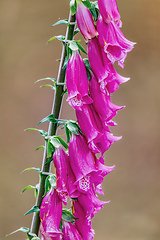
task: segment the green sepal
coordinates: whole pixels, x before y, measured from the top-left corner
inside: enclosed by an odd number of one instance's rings
[[[55,190],[56,186],[56,178],[55,174],[51,174],[46,178],[45,183],[45,190],[44,197],[48,191],[52,188],[54,188]]]
[[[77,5],[77,1],[75,0],[70,0],[70,7],[72,15],[74,15],[76,13]]]
[[[65,148],[68,149],[68,144],[60,137],[58,136],[56,137]]]
[[[90,70],[91,72],[91,67],[88,59],[86,58],[84,58],[83,61],[84,61],[87,73],[87,77],[89,81],[91,79],[91,75]]]
[[[65,221],[69,222],[74,223],[75,220],[79,218],[77,218],[69,211],[70,210],[64,209],[62,211],[62,219]]]
[[[80,50],[84,53],[87,54],[87,53],[80,43],[78,43],[82,40],[77,41],[73,40],[69,41],[68,42],[67,47],[72,51],[76,51]],[[68,60],[68,55],[69,55],[67,52],[67,58]],[[70,53],[69,50],[68,52]]]
[[[40,211],[39,206],[35,206],[37,205],[33,206],[26,214],[25,212],[25,216],[31,213],[36,212],[38,213]]]
[[[96,1],[92,2],[91,1],[91,6],[90,11],[94,19],[94,21],[97,21],[99,15],[99,11],[98,2]]]
[[[77,44],[79,49],[84,53],[87,54],[87,53],[80,43],[78,42],[75,43]]]
[[[6,237],[11,235],[20,231],[25,233],[29,233],[30,231],[30,229],[25,227],[22,227],[14,231],[7,235],[6,236]]]
[[[70,137],[70,133],[68,128],[66,124],[65,126],[65,130],[67,139],[67,143],[69,143]]]
[[[70,132],[76,135],[79,135],[79,129],[78,125],[75,121],[69,120],[66,124],[66,125]]]
[[[51,143],[49,139],[47,142],[47,158],[51,158],[52,157],[54,152],[55,152],[55,148]]]
[[[23,131],[26,131],[33,130],[34,131],[38,131],[41,135],[46,137],[48,134],[46,131],[34,128],[28,128]]]
[[[53,37],[49,39],[47,43],[49,43],[53,40],[56,39],[63,42],[65,40],[65,36],[63,35],[59,35],[57,36],[53,36]]]
[[[63,19],[56,22],[56,23],[51,26],[54,26],[64,24],[68,24],[68,20],[67,19]]]
[[[49,115],[41,120],[37,125],[38,125],[45,122],[49,122],[49,121],[53,123],[57,123],[57,119],[56,121],[55,116],[56,115],[53,114]]]
[[[92,8],[91,4],[89,0],[83,0],[82,2],[86,7],[90,9],[91,8]]]
[[[57,136],[52,136],[52,138],[51,136],[49,140],[50,142],[55,148],[59,148],[61,146],[61,142],[59,141],[60,140],[55,137]]]
[[[77,27],[74,31],[74,36],[81,31],[80,30],[79,28],[78,28]]]

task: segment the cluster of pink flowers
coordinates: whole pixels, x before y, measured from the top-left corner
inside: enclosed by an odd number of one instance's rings
[[[104,177],[112,171],[115,166],[105,166],[103,154],[113,143],[122,138],[113,136],[108,126],[115,126],[116,124],[112,119],[117,113],[117,111],[123,108],[116,105],[111,102],[110,94],[114,92],[119,88],[119,84],[126,82],[129,79],[119,75],[115,70],[113,65],[116,60],[123,69],[127,53],[133,49],[134,43],[125,38],[120,28],[122,26],[116,0],[98,0],[98,4],[100,13],[95,27],[90,10],[84,5],[82,1],[77,0],[77,7],[76,16],[77,24],[87,43],[88,51],[88,57],[91,68],[91,79],[88,81],[86,68],[83,60],[78,51],[73,51],[68,63],[66,73],[66,82],[68,93],[68,102],[75,110],[78,123],[83,134],[76,135],[72,134],[69,143],[69,155],[64,151],[62,147],[56,149],[53,156],[53,160],[56,171],[56,188],[49,191],[45,196],[42,203],[40,211],[41,227],[42,240],[57,240],[61,239],[66,240],[76,239],[91,240],[94,236],[94,231],[91,226],[91,220],[98,211],[102,209],[103,205],[107,203],[98,199],[96,193],[103,194],[102,185]],[[62,217],[63,213],[62,204],[67,205],[67,199],[71,199],[71,212],[74,217],[74,221],[65,221]],[[100,158],[96,157],[99,152]]]

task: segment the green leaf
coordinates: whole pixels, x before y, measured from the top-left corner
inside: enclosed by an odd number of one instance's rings
[[[67,139],[67,143],[69,143],[70,137],[69,132],[69,130],[66,124],[65,126],[65,130]]]
[[[37,125],[38,125],[45,122],[50,122],[48,121],[55,123],[57,123],[57,119],[56,121],[55,116],[56,115],[53,114],[49,115],[41,120]]]
[[[29,128],[24,130],[25,131],[29,131],[30,130],[37,131],[43,136],[47,136],[48,134],[46,131],[34,128]]]
[[[40,211],[39,206],[35,206],[37,205],[33,206],[26,214],[25,212],[25,216],[31,213],[35,212],[39,212]]]
[[[11,233],[5,236],[9,236],[15,233],[20,231],[25,233],[29,233],[30,231],[30,229],[25,227],[22,227],[18,229]]]
[[[40,149],[45,149],[45,145],[44,147],[43,145],[38,147],[37,146],[36,151]]]
[[[53,90],[55,91],[56,89],[53,85],[47,84],[39,86],[42,88],[43,87],[49,87]]]
[[[74,216],[74,214],[73,216],[69,210],[63,209],[62,212],[62,219],[68,222],[74,223],[75,219],[79,219]]]
[[[86,7],[90,9],[92,7],[91,4],[89,0],[83,0],[82,2]]]
[[[74,15],[76,13],[77,5],[77,4],[76,0],[70,0],[70,7],[72,15]]]
[[[64,41],[65,40],[65,36],[63,35],[57,35],[59,36],[55,36],[49,39],[48,42],[49,44],[52,40],[57,39],[60,41]]]
[[[56,79],[55,78],[47,77],[48,78],[43,78],[36,81],[35,83],[46,80],[50,80],[51,81],[55,84],[56,83]]]
[[[70,120],[70,121],[67,122],[67,127],[69,130],[70,131],[76,135],[79,135],[79,129],[76,123]]]
[[[41,173],[41,172],[40,168],[36,168],[32,167],[31,168],[27,168],[22,171],[21,174],[25,172],[25,171],[32,170],[36,170],[40,175]]]
[[[55,24],[51,25],[54,26],[62,24],[68,24],[68,20],[66,19],[64,19],[62,20],[57,21]]]
[[[65,148],[68,149],[68,145],[62,138],[57,136],[58,137],[56,137]]]
[[[26,190],[35,189],[36,189],[36,187],[31,185],[28,185],[27,187],[22,190],[22,193],[26,191]]]

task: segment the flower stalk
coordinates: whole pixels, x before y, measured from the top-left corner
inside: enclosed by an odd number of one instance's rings
[[[67,43],[67,40],[72,40],[73,38],[75,26],[75,15],[72,15],[70,11],[68,25],[66,32],[65,40],[62,51],[61,58],[57,79],[57,85],[54,97],[51,114],[54,114],[56,119],[58,119],[60,114],[63,96],[63,91],[64,86],[63,84],[65,81],[65,71],[63,68],[64,62],[67,55],[66,47]],[[43,173],[40,178],[39,185],[39,189],[38,194],[35,205],[40,207],[41,205],[45,189],[45,181],[47,176]],[[35,212],[33,215],[30,232],[36,234],[37,236],[39,232],[40,222],[39,213]],[[45,147],[43,156],[43,160],[41,170],[43,172],[50,172],[51,163],[46,164],[47,160],[47,145],[45,142]],[[51,122],[49,123],[48,132],[48,136],[52,136],[56,134],[57,127],[56,123]]]

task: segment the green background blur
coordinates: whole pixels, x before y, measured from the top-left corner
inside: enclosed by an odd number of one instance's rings
[[[103,187],[106,196],[99,197],[103,200],[111,200],[110,204],[106,205],[96,216],[93,221],[96,234],[94,240],[160,240],[160,133],[159,129],[160,115],[160,96],[159,92],[160,82],[160,0],[117,0],[123,24],[122,30],[128,39],[137,42],[134,50],[127,57],[124,70],[117,67],[119,73],[131,79],[128,83],[121,85],[119,90],[112,95],[112,101],[118,105],[126,105],[125,109],[121,110],[116,117],[118,126],[112,129],[115,135],[123,135],[123,139],[113,145],[105,155],[106,164],[111,165],[116,164],[116,169],[106,177]],[[50,28],[59,19],[68,18],[69,10],[69,0],[0,0],[0,134],[0,159],[1,163],[0,168],[0,239],[5,240],[5,235],[23,226],[30,227],[31,215],[23,216],[35,203],[33,190],[21,194],[22,189],[29,185],[35,185],[38,181],[38,174],[31,170],[20,175],[21,171],[28,167],[40,167],[43,154],[42,150],[35,152],[36,148],[44,143],[43,139],[37,132],[23,132],[27,127],[34,127],[43,118],[50,114],[53,97],[53,91],[49,88],[39,88],[40,84],[33,84],[36,80],[45,77],[56,77],[59,63],[55,60],[60,58],[61,50],[61,43],[56,40],[46,45],[47,40],[54,35],[64,34],[66,26]],[[62,110],[62,118],[74,118],[73,110],[65,103]],[[18,233],[6,239],[18,240],[27,239],[24,233]],[[40,128],[47,129],[48,124],[42,124]]]

